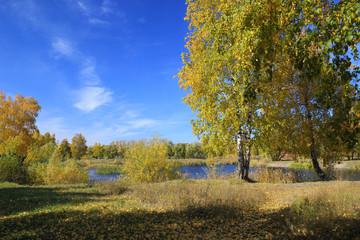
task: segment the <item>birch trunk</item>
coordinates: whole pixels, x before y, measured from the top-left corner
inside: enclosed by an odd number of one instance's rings
[[[244,150],[243,145],[244,140],[243,137],[243,131],[240,126],[236,136],[237,138],[237,148],[238,166],[238,178],[241,179],[245,179],[245,173],[244,169],[245,167]]]

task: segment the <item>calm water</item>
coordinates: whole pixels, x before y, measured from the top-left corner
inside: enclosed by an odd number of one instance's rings
[[[208,166],[182,166],[182,174],[187,176],[188,178],[193,179],[203,179],[207,177],[208,170]],[[335,175],[340,176],[342,180],[360,181],[360,170],[337,169],[334,173]],[[293,171],[300,177],[301,181],[318,181],[319,179],[315,171],[311,170],[295,170],[283,168],[282,169],[284,172],[289,171]],[[92,168],[88,170],[91,181],[111,181],[120,178],[122,174],[111,174],[107,175],[103,174],[96,174],[95,172],[96,168]],[[236,169],[237,165],[218,165],[218,170],[219,168],[218,175],[225,175],[232,174],[236,173]],[[250,168],[250,174],[256,170],[259,170],[259,168]]]

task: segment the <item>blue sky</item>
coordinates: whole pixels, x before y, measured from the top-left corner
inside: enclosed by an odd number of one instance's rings
[[[91,145],[95,142],[107,144],[114,140],[124,140],[148,138],[156,134],[175,142],[192,142],[197,139],[192,133],[190,119],[194,117],[191,111],[181,100],[186,95],[178,86],[178,79],[174,77],[182,66],[181,53],[185,50],[184,46],[188,23],[184,21],[186,10],[185,0],[0,0],[0,90],[11,96],[19,94],[36,98],[42,108],[36,123],[41,133],[55,133],[58,141],[66,137],[69,141],[77,133],[82,133]]]

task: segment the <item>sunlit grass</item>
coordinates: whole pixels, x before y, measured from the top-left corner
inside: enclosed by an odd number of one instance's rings
[[[305,238],[330,239],[334,238],[349,239],[358,234],[360,197],[360,184],[348,182],[285,184],[248,183],[236,179],[228,180],[178,180],[156,183],[135,183],[120,181],[87,184],[36,186],[22,186],[11,183],[0,183],[0,239],[26,239],[30,238],[51,239],[99,239],[103,238],[128,239],[134,238],[141,239],[147,238],[164,239],[172,238],[181,239],[205,238],[210,239],[231,239],[235,238],[266,239],[277,238],[282,239]]]

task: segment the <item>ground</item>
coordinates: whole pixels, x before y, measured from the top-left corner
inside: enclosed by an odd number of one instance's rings
[[[0,239],[7,239],[307,239],[311,238],[322,239],[359,239],[360,233],[360,217],[358,213],[360,206],[358,198],[360,194],[360,182],[327,182],[284,184],[246,183],[236,180],[196,181],[192,180],[150,184],[138,184],[126,186],[112,185],[87,185],[20,186],[8,183],[0,183]],[[305,225],[291,214],[297,201],[315,194],[315,200],[310,199],[305,201],[329,201],[347,195],[357,197],[346,200],[355,205],[352,209],[340,210],[349,215],[339,216],[332,212],[331,219],[318,220],[321,225],[317,226],[316,218],[314,226]],[[229,190],[245,193],[236,198],[243,198],[243,206],[227,203],[235,193]],[[177,190],[186,191],[186,199],[174,200],[174,196],[182,193]],[[324,192],[329,193],[339,192],[331,198],[316,194]],[[207,201],[219,192],[221,197],[214,202]],[[194,202],[187,205],[182,205],[189,199]],[[326,225],[326,221],[332,221],[331,225]],[[343,204],[333,205],[335,209]],[[306,222],[315,220],[310,217]],[[201,199],[202,194],[206,196]]]

